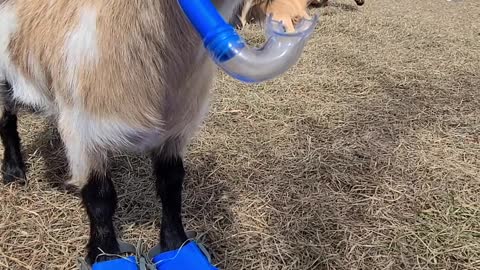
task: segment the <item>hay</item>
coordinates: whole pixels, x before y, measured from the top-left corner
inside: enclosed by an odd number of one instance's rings
[[[322,14],[322,22],[300,63],[286,75],[268,83],[250,86],[236,82],[221,73],[217,80],[210,118],[190,148],[187,159],[188,181],[185,193],[185,220],[188,229],[205,233],[204,239],[218,265],[225,269],[480,269],[480,108],[480,1],[451,2],[434,0],[414,1],[401,0],[393,1],[369,0],[363,8],[357,8],[352,0],[330,2],[329,6],[314,11]],[[30,182],[28,187],[0,186],[0,269],[74,269],[76,256],[83,255],[88,233],[87,220],[78,198],[55,188],[63,178],[65,164],[59,151],[57,135],[37,116],[23,115],[20,123]],[[114,175],[121,203],[116,222],[125,240],[134,243],[140,239],[152,246],[158,237],[159,206],[154,195],[148,158],[118,155],[114,160]],[[243,32],[252,39],[261,41],[259,27],[248,26]]]

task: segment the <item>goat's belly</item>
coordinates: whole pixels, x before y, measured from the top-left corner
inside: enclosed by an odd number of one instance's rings
[[[199,69],[186,79],[182,88],[169,93],[169,97],[158,104],[158,108],[164,108],[158,115],[149,116],[150,121],[145,121],[126,119],[129,115],[116,115],[90,116],[89,112],[85,111],[78,107],[68,107],[60,105],[61,120],[66,117],[64,123],[73,124],[69,129],[81,132],[80,137],[85,139],[85,144],[95,148],[101,148],[116,151],[125,151],[141,153],[153,150],[173,141],[177,144],[175,148],[182,151],[198,129],[208,111],[209,99],[209,91],[213,79],[214,67],[208,60],[198,65]],[[144,107],[137,110],[144,111]],[[141,124],[149,122],[147,126]]]
[[[103,151],[143,153],[151,151],[160,147],[166,143],[170,143],[174,140],[177,148],[183,149],[197,129],[207,110],[208,100],[204,101],[205,106],[201,106],[201,111],[190,112],[184,111],[178,113],[183,115],[183,120],[177,119],[173,122],[163,122],[164,116],[159,115],[157,124],[146,127],[112,116],[103,116],[105,117],[92,116],[87,112],[83,111],[79,108],[67,108],[60,105],[60,113],[58,119],[59,128],[64,138],[80,142],[88,151]],[[70,142],[65,141],[66,145]]]

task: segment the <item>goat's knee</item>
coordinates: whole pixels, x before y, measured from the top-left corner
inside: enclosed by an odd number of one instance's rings
[[[106,170],[107,166],[107,158],[106,154],[100,150],[94,150],[95,148],[91,141],[84,137],[85,131],[80,129],[76,124],[74,119],[68,116],[61,116],[58,125],[60,134],[65,147],[65,150],[68,161],[70,175],[70,179],[66,183],[66,187],[74,189],[80,189],[84,187],[89,180],[90,175],[92,171],[97,171],[101,172]]]
[[[64,141],[69,168],[70,174],[70,179],[66,183],[66,187],[77,189],[81,189],[88,183],[90,175],[93,170],[101,171],[105,170],[106,165],[106,161],[104,157],[95,153],[89,152],[85,145],[79,140],[67,139],[66,141],[62,134],[62,140]]]

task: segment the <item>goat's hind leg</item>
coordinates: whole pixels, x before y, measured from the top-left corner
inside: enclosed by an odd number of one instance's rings
[[[87,212],[90,222],[90,236],[87,248],[87,260],[91,263],[108,260],[113,258],[120,252],[113,223],[113,218],[117,205],[117,195],[110,177],[110,173],[106,170],[101,171],[91,170],[89,174],[87,184],[82,188],[81,193],[82,200]]]
[[[8,83],[0,81],[0,135],[2,143],[4,147],[4,153],[2,167],[3,181],[6,183],[11,183],[17,181],[25,182],[26,178],[25,173],[25,167],[21,151],[21,144],[19,135],[17,129],[17,118],[10,96],[9,91],[11,91],[10,86]]]
[[[87,260],[90,264],[116,258],[105,254],[118,254],[120,251],[113,223],[113,218],[117,205],[117,195],[112,181],[107,163],[106,153],[88,150],[88,144],[80,134],[79,127],[75,126],[75,120],[68,115],[62,115],[59,121],[59,130],[65,146],[71,174],[71,179],[66,185],[73,186],[80,190],[82,201],[88,215],[90,223],[90,236],[87,248]]]

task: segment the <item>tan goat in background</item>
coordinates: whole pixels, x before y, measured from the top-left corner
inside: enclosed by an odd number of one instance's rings
[[[307,10],[310,5],[325,5],[329,0],[244,0],[239,19],[242,26],[247,25],[247,17],[252,9],[256,9],[265,15],[271,14],[273,19],[284,23],[287,32],[294,32],[295,30],[294,25],[302,19],[309,19],[310,17]],[[359,5],[364,5],[364,0],[354,0]]]

